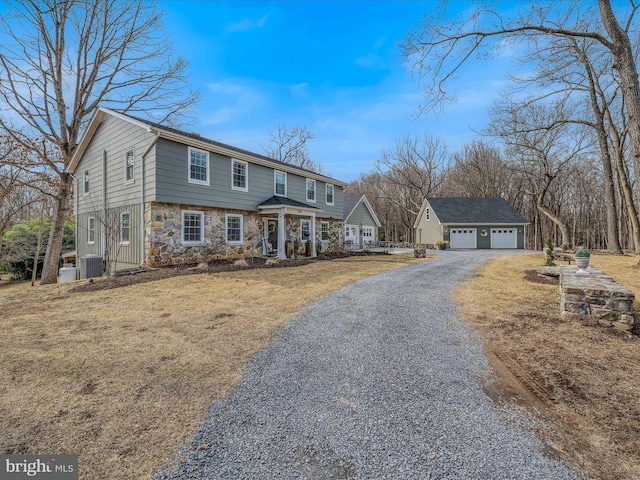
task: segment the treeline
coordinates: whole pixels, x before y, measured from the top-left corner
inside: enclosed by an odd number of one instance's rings
[[[362,175],[346,187],[346,194],[365,193],[372,204],[383,226],[382,237],[387,240],[412,242],[416,240],[413,225],[424,197],[503,197],[531,222],[527,230],[526,247],[541,251],[549,235],[558,246],[564,242],[558,219],[569,228],[570,246],[582,245],[591,249],[610,249],[602,167],[600,160],[586,152],[571,159],[557,175],[552,175],[542,166],[534,169],[530,159],[519,156],[507,156],[499,147],[480,139],[466,145],[459,151],[449,154],[443,140],[429,136],[421,138],[407,137],[401,139],[391,148],[383,149],[373,171]],[[624,204],[624,195],[616,181],[616,214],[621,245],[625,250],[634,251],[633,227]]]

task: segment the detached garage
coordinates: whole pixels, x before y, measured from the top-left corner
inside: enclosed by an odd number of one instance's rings
[[[424,245],[432,245],[439,240],[450,241],[450,249],[524,249],[526,228],[529,222],[523,217],[505,200],[501,198],[429,198],[424,200],[420,211],[414,224],[416,243]]]

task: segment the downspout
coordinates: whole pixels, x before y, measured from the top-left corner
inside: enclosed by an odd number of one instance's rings
[[[141,160],[141,175],[140,173],[141,181],[141,206],[140,219],[141,233],[140,237],[142,258],[140,265],[146,264],[145,243],[145,236],[146,232],[145,223],[145,159],[148,154],[155,145],[161,133],[157,131],[154,138],[148,147],[142,155]]]
[[[102,231],[102,240],[103,260],[106,260],[108,255],[107,234],[107,189],[106,176],[107,170],[106,166],[107,162],[107,151],[103,149],[102,162],[102,216],[103,220]]]

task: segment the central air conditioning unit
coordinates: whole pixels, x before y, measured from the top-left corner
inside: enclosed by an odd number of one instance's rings
[[[103,260],[101,256],[89,256],[85,257],[80,257],[80,279],[85,279],[101,277],[103,274]]]

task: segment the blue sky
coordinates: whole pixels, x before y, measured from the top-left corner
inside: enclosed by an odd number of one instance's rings
[[[399,46],[408,30],[439,4],[427,1],[287,1],[273,2],[164,0],[165,22],[177,53],[189,59],[190,83],[202,93],[202,100],[196,107],[195,123],[187,128],[210,138],[260,153],[268,141],[268,132],[280,125],[308,127],[315,137],[309,144],[310,157],[323,165],[324,171],[343,181],[350,181],[372,170],[382,148],[389,147],[402,136],[427,134],[441,137],[453,152],[471,141],[487,122],[487,110],[506,83],[503,61],[479,65],[466,70],[457,87],[458,101],[439,114],[416,116],[423,92],[402,63]],[[450,2],[455,9],[469,7],[471,2]]]

